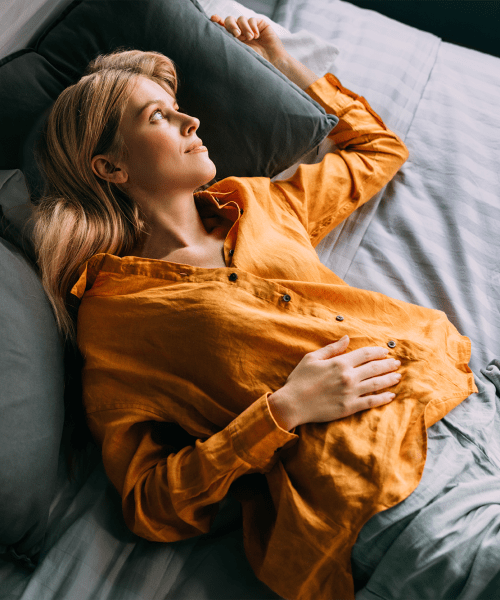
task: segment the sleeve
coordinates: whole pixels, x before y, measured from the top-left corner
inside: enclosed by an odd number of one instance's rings
[[[115,407],[96,411],[87,415],[90,430],[101,444],[103,460],[107,475],[122,497],[122,508],[126,525],[137,535],[152,541],[176,541],[208,532],[218,509],[218,503],[226,496],[233,481],[245,474],[270,471],[278,457],[276,451],[281,447],[299,438],[296,434],[280,428],[270,412],[267,393],[240,414],[225,428],[205,440],[192,438],[175,424],[162,422],[156,414],[147,412],[143,407]],[[194,442],[190,446],[187,438]]]
[[[308,232],[313,245],[317,245],[325,235],[346,218],[358,207],[365,203],[388,183],[408,157],[408,150],[398,136],[388,130],[381,119],[371,108],[365,99],[344,88],[336,77],[329,73],[309,86],[305,91],[329,113],[334,113],[340,121],[328,136],[335,144],[337,150],[326,154],[321,163],[310,165],[300,165],[291,178],[273,183],[272,193],[276,196],[275,200],[283,202],[294,212]]]

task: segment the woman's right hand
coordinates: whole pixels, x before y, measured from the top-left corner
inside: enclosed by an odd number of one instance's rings
[[[254,50],[264,58],[272,63],[284,56],[288,55],[280,39],[272,27],[266,20],[259,17],[254,17],[248,18],[244,16],[237,17],[229,16],[223,19],[218,15],[211,15],[211,21],[218,24],[223,27],[237,39]]]
[[[400,362],[392,358],[386,359],[388,350],[382,347],[365,347],[344,354],[350,339],[346,336],[336,342],[305,355],[289,376],[284,386],[273,394],[268,399],[272,414],[279,425],[289,431],[298,425],[311,422],[327,422],[343,418],[360,411],[385,404],[394,399],[395,394],[389,392],[375,393],[395,385],[400,381],[401,375],[393,372],[400,366]]]

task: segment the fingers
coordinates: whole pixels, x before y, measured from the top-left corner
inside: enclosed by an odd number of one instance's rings
[[[383,359],[388,355],[389,349],[378,346],[371,347],[365,347],[354,350],[348,353],[343,357],[347,365],[353,367],[357,367],[366,363],[377,360]]]
[[[354,377],[357,382],[357,392],[359,395],[370,394],[398,384],[401,379],[401,374],[395,372],[402,363],[398,360],[390,358],[386,359],[372,360],[360,366],[354,368]]]
[[[260,33],[258,23],[256,17],[251,17],[253,18],[248,19],[248,25],[250,28],[250,33],[252,33],[254,37],[254,39],[258,39],[260,35]]]
[[[380,406],[390,403],[395,397],[395,394],[390,392],[386,392],[384,393],[376,394],[360,397],[353,401],[350,407],[350,415],[361,411]]]
[[[390,373],[384,375],[364,380],[359,383],[357,389],[357,393],[361,396],[368,394],[372,394],[396,385],[401,381],[401,373]]]
[[[326,360],[337,356],[345,351],[349,343],[349,339],[347,335],[335,342],[310,353],[317,359]]]
[[[383,359],[371,361],[355,368],[356,372],[356,376],[360,382],[361,381],[394,371],[401,365],[401,361],[391,358],[387,359]]]
[[[363,376],[360,379],[371,377],[390,370],[390,362],[384,362],[380,367],[376,364],[386,357],[389,351],[388,349],[378,346],[372,347],[364,347],[350,352],[341,357],[345,365],[351,367],[359,367],[373,361],[378,361],[370,365],[370,369],[366,369],[362,372]],[[337,356],[345,351],[349,343],[349,338],[346,334],[344,337],[333,343],[319,349],[311,353],[317,358],[326,360]]]
[[[253,17],[249,19],[247,17],[241,16],[237,19],[233,16],[229,16],[224,20],[218,15],[212,15],[211,20],[216,23],[226,28],[228,32],[232,33],[234,36],[242,41],[248,41],[259,38],[260,34],[257,19]]]
[[[225,23],[228,28],[228,21],[233,29],[234,26],[233,23],[237,24],[236,25],[236,33],[233,34],[241,40],[251,41],[250,40],[259,38],[259,31],[256,19],[254,18],[247,19],[246,17],[240,16],[236,21],[234,17],[227,17]],[[240,32],[238,35],[238,31]]]
[[[350,385],[354,394],[364,402],[367,395],[371,395],[396,385],[400,382],[402,375],[396,371],[402,363],[398,360],[391,358],[384,358],[387,354],[388,350],[382,347],[364,347],[338,357],[336,361],[342,361],[340,368],[344,370],[343,380],[346,384]],[[395,396],[389,398],[383,394],[376,394],[376,398],[372,398],[370,402],[385,403]]]

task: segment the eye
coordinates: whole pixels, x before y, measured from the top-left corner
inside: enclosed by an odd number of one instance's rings
[[[162,119],[166,118],[166,115],[163,114],[161,110],[162,109],[157,109],[152,113],[151,118],[152,121],[160,120],[156,118],[156,115],[160,114]],[[181,112],[181,111],[180,107],[176,105],[175,107],[174,105],[174,110],[177,112]]]
[[[156,119],[156,115],[160,114],[159,115],[163,118],[163,114],[161,110],[159,109],[157,109],[152,113],[151,120],[159,120],[157,119]]]

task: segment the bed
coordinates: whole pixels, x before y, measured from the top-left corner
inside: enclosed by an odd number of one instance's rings
[[[347,87],[365,96],[382,118],[407,144],[411,157],[386,188],[327,236],[317,249],[322,262],[352,286],[376,291],[410,302],[444,311],[460,332],[472,340],[471,366],[479,390],[429,430],[427,463],[418,489],[406,501],[372,518],[363,529],[351,554],[356,600],[492,600],[500,598],[500,242],[500,59],[445,42],[433,35],[340,0],[290,0],[245,2],[245,6],[219,0],[204,0],[200,7],[208,14],[234,9],[251,16],[252,9],[272,20],[287,46],[320,76],[331,70]],[[127,530],[121,517],[120,500],[106,478],[97,449],[90,447],[83,466],[70,478],[63,451],[32,458],[40,463],[37,478],[49,478],[46,521],[37,524],[41,545],[34,559],[0,544],[0,599],[5,600],[174,600],[271,599],[280,597],[254,575],[244,554],[239,503],[230,495],[224,500],[209,534],[170,544],[158,544],[139,539]],[[36,277],[23,256],[30,260],[28,174],[14,163],[0,171],[0,203],[3,213],[2,235],[12,256],[8,265],[2,254],[2,277],[17,276],[27,284],[37,286]],[[48,1],[11,5],[3,16],[0,69],[8,57],[25,49],[70,3]],[[31,351],[42,355],[46,373],[60,368],[62,357],[43,329],[44,344],[33,337]],[[288,176],[299,162],[317,162],[331,147],[317,139],[312,149],[273,175],[276,179]],[[55,440],[64,435],[61,402],[41,417],[56,423]],[[61,398],[61,382],[42,374],[45,395]],[[50,319],[50,309],[33,295],[31,309],[41,321]],[[9,404],[4,393],[1,407],[4,424]],[[2,381],[7,381],[9,364],[0,365]],[[8,507],[0,505],[1,519],[8,519]],[[20,328],[18,336],[35,335]],[[52,461],[52,472],[42,461]]]

